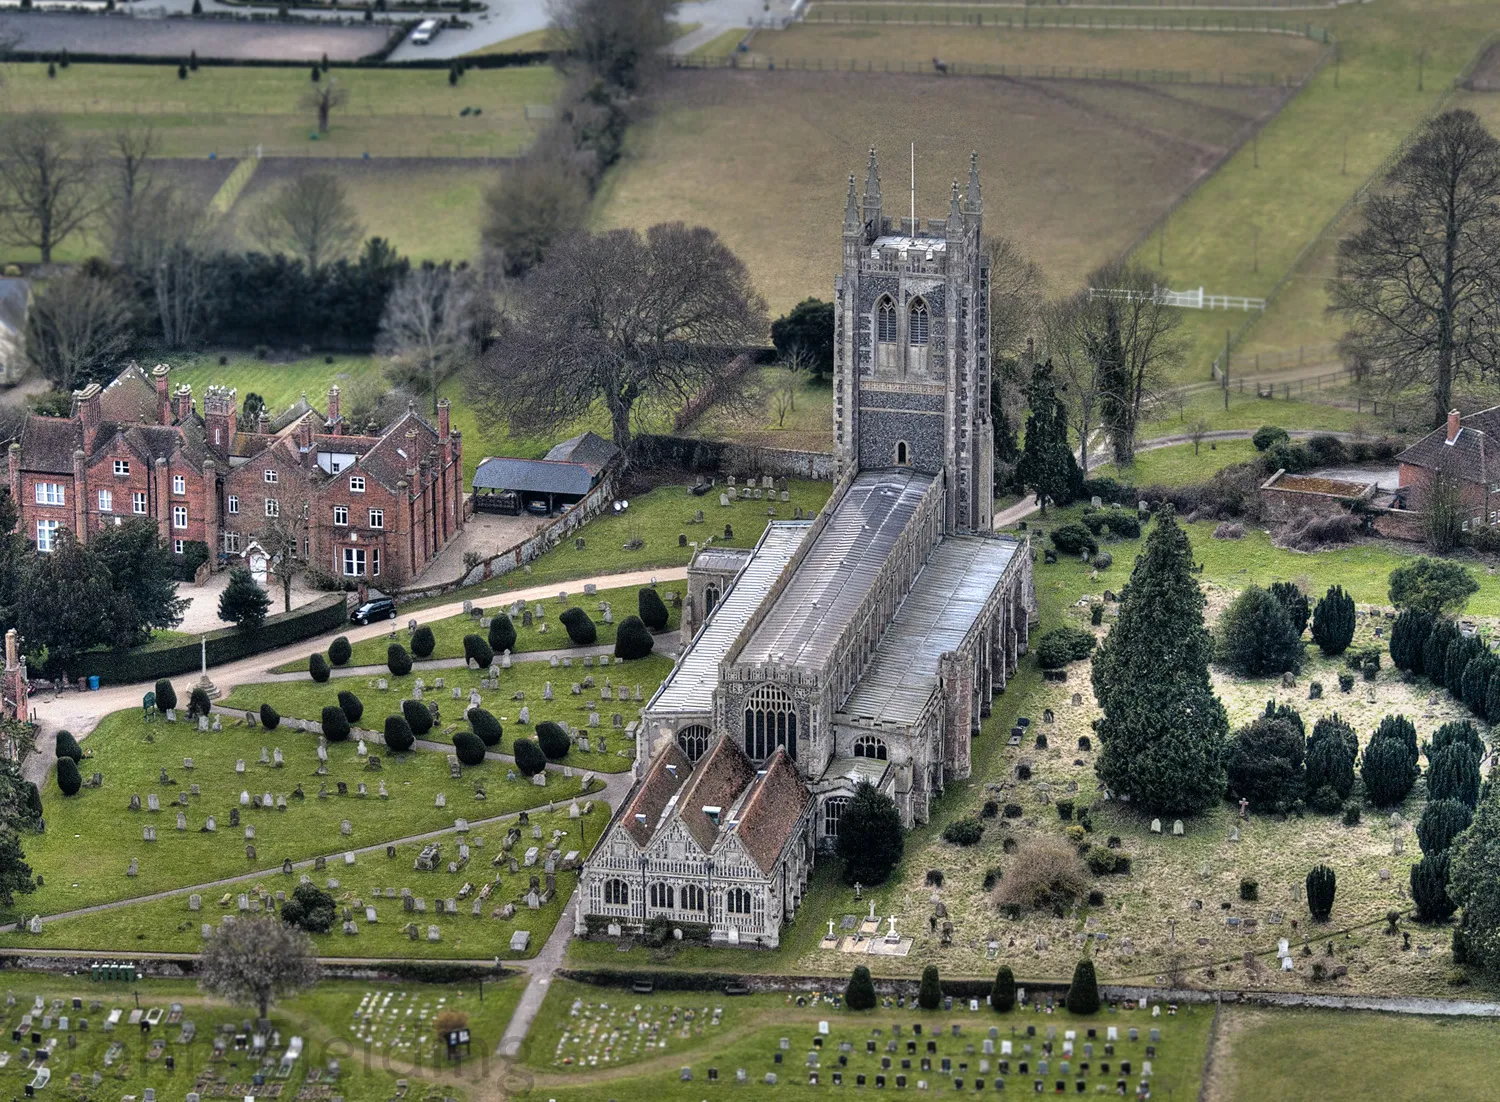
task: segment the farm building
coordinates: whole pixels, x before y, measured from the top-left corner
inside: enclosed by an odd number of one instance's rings
[[[619,453],[618,448],[590,431],[556,445],[541,460],[506,457],[485,457],[478,465],[472,483],[475,511],[515,513],[522,511],[550,514],[577,502],[593,488]]]

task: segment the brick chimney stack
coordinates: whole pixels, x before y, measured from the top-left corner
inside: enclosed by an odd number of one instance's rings
[[[448,399],[444,398],[439,400],[437,404],[438,422],[438,431],[439,437],[445,439],[450,436],[450,404]]]
[[[157,364],[152,373],[157,393],[158,413],[158,423],[162,425],[168,425],[172,422],[169,383],[170,366],[164,364]]]
[[[299,448],[304,452],[311,450],[313,439],[313,418],[311,414],[305,414],[298,423],[297,430],[297,437]]]
[[[257,424],[258,432],[263,435],[269,435],[271,432],[271,419],[266,409],[262,408],[258,415]]]
[[[1457,409],[1453,409],[1448,413],[1446,442],[1450,444],[1454,443],[1461,430],[1461,414]]]
[[[174,419],[177,423],[185,422],[192,412],[193,406],[191,385],[185,383],[179,385],[174,393],[173,409]]]
[[[330,430],[334,435],[341,435],[340,389],[337,384],[332,384],[329,389],[327,395],[327,417]]]
[[[73,392],[73,413],[81,420],[84,436],[84,450],[91,453],[101,420],[101,387],[96,383],[91,383],[82,389]]]

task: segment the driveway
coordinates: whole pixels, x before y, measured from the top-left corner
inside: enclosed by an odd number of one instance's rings
[[[218,618],[218,601],[229,580],[229,572],[225,570],[212,575],[204,585],[198,586],[190,582],[178,583],[177,595],[190,601],[182,622],[175,630],[192,634],[199,634],[224,628],[230,625]],[[299,580],[294,583],[291,596],[292,609],[300,608],[325,595],[324,591],[311,589]],[[284,599],[280,584],[272,578],[265,588],[271,599],[270,614],[284,612]]]
[[[549,519],[526,514],[511,516],[488,513],[477,513],[466,520],[464,530],[444,548],[433,562],[411,583],[415,588],[456,581],[465,574],[464,555],[471,550],[483,559],[490,558],[524,541]]]

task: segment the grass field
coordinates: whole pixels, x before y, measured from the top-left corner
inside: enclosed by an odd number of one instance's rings
[[[364,867],[329,869],[342,883],[330,893],[352,916],[360,932],[347,935],[339,925],[313,937],[319,957],[367,957],[417,959],[522,959],[535,956],[552,932],[577,882],[577,872],[557,871],[557,892],[546,905],[530,910],[525,900],[532,875],[543,876],[543,862],[511,874],[508,859],[522,860],[529,847],[547,848],[555,837],[559,851],[587,853],[597,841],[610,814],[607,805],[595,803],[590,814],[573,820],[566,809],[531,814],[529,826],[516,827],[511,820],[440,839],[442,867],[431,871],[413,871],[423,844],[397,845],[394,857],[368,856]],[[201,911],[191,911],[188,893],[48,923],[39,936],[27,933],[0,934],[0,945],[126,952],[147,947],[155,951],[194,953],[202,946],[201,926],[237,913],[237,894],[262,888],[269,893],[293,890],[298,878],[275,871],[253,885],[232,885],[226,892],[204,891]],[[386,890],[405,887],[424,902],[422,912],[407,912],[400,896],[387,897]],[[526,951],[509,950],[510,936],[519,929],[532,935]],[[505,847],[508,829],[520,829],[521,840]],[[443,902],[451,897],[459,906],[455,913],[442,913]],[[463,861],[457,848],[461,842],[470,846],[471,860]],[[472,910],[484,886],[490,885],[477,915]],[[508,903],[516,908],[509,919],[497,913]],[[440,941],[428,938],[428,925],[439,927]],[[374,906],[378,921],[368,922],[365,907]],[[456,872],[445,871],[449,860],[463,863]],[[410,924],[419,926],[419,937],[410,937]]]
[[[222,733],[200,733],[188,722],[143,724],[139,712],[130,710],[106,716],[84,742],[88,754],[80,767],[85,775],[102,772],[104,786],[64,798],[51,775],[42,789],[48,832],[26,842],[27,859],[46,882],[34,894],[16,897],[15,912],[52,914],[93,904],[279,867],[284,857],[297,861],[451,826],[456,815],[493,816],[579,793],[581,779],[552,776],[544,790],[524,779],[508,780],[505,762],[487,762],[452,780],[444,753],[425,751],[389,757],[378,773],[365,769],[353,742],[330,745],[327,777],[316,777],[316,737],[287,729],[271,732],[226,723]],[[253,789],[287,797],[287,810],[241,808],[238,794]],[[202,790],[183,807],[189,829],[175,830],[176,799],[194,783]],[[256,764],[261,746],[283,749],[287,765],[280,769]],[[160,812],[126,810],[131,795],[160,797]],[[383,779],[392,795],[387,800],[354,796],[357,783],[366,782],[374,794]],[[352,793],[345,797],[315,798],[322,782],[332,793],[341,779]],[[323,703],[334,702],[337,686],[329,685],[307,718],[318,718]],[[466,797],[476,780],[485,783],[488,798],[480,804]],[[245,827],[255,827],[256,859],[247,859]],[[383,720],[380,702],[360,686],[371,715]],[[454,803],[444,809],[433,806],[437,792],[452,793]],[[146,825],[156,827],[156,843],[141,840]],[[217,833],[203,833],[209,815],[218,819]],[[338,830],[341,819],[350,820],[353,832],[345,838]],[[139,876],[126,877],[130,860],[139,858]],[[250,693],[245,707],[258,707],[263,695]],[[241,813],[242,827],[230,826],[231,810]],[[244,775],[235,771],[238,759],[247,762]],[[183,769],[183,758],[193,758],[194,769]],[[301,686],[285,686],[289,700]],[[162,769],[173,783],[160,783]]]
[[[806,377],[795,382],[789,395],[782,393],[788,377],[780,366],[755,368],[738,388],[740,396],[732,407],[714,406],[687,429],[693,436],[718,440],[733,440],[752,446],[824,451],[832,450],[833,391],[831,382]]]
[[[1282,90],[1143,86],[1073,82],[1007,82],[927,76],[887,77],[877,73],[675,72],[664,81],[652,112],[630,131],[625,161],[606,178],[594,215],[599,226],[644,225],[675,218],[715,228],[745,262],[774,315],[810,294],[828,299],[840,262],[838,233],[848,173],[862,177],[869,145],[882,149],[887,209],[893,216],[907,212],[907,145],[918,141],[917,206],[921,217],[943,213],[950,180],[966,171],[969,152],[977,148],[986,184],[986,232],[1013,234],[1042,264],[1054,289],[1069,289],[1090,268],[1122,249],[1188,185],[1211,167],[1241,126],[1276,109]]]
[[[1186,485],[1206,481],[1222,467],[1252,459],[1258,454],[1249,440],[1204,441],[1196,450],[1193,444],[1181,444],[1138,452],[1134,463],[1123,469],[1111,463],[1095,470],[1094,477],[1111,477],[1140,486],[1161,485]]]

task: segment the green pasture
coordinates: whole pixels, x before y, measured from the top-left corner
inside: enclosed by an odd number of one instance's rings
[[[586,855],[601,835],[610,815],[607,805],[595,803],[589,815],[571,819],[566,809],[531,814],[529,826],[519,826],[511,819],[477,828],[466,834],[448,833],[439,838],[441,863],[434,871],[413,871],[423,843],[397,845],[394,857],[368,855],[352,869],[333,861],[326,874],[340,881],[330,892],[342,910],[347,907],[360,932],[346,935],[339,924],[313,938],[319,957],[431,959],[520,959],[535,956],[552,932],[578,880],[576,871],[556,872],[557,892],[545,906],[530,910],[525,900],[532,874],[543,877],[543,862],[509,873],[508,858],[522,859],[531,846],[545,851],[557,830],[563,832],[556,842],[562,854],[575,849]],[[188,892],[48,923],[39,936],[24,932],[0,934],[0,945],[124,952],[146,948],[160,952],[196,953],[202,946],[201,925],[216,926],[223,916],[238,914],[237,894],[259,888],[291,894],[300,874],[284,875],[277,870],[255,882],[202,891],[202,910],[191,911]],[[405,912],[403,899],[384,895],[406,887],[423,900],[425,913]],[[526,951],[510,951],[510,936],[519,929],[532,934]],[[457,872],[447,872],[447,862],[460,862],[459,844],[468,844],[471,856]],[[521,839],[508,848],[503,845],[512,827],[521,831]],[[448,897],[458,904],[457,914],[439,913]],[[472,906],[486,885],[491,885],[477,916]],[[429,941],[428,926],[439,926],[440,941]],[[516,908],[511,919],[498,914],[507,903]],[[374,906],[378,921],[368,923],[365,907]],[[533,838],[533,826],[543,829],[542,840]],[[411,923],[419,927],[416,939],[408,934]],[[323,887],[323,873],[312,880]]]
[[[47,832],[26,841],[26,858],[45,883],[31,895],[18,896],[12,914],[54,914],[94,904],[274,869],[285,859],[301,861],[451,826],[456,817],[488,818],[580,793],[582,780],[553,774],[544,790],[521,778],[507,780],[508,764],[495,760],[465,770],[463,779],[451,779],[445,754],[426,750],[391,756],[378,741],[369,749],[385,759],[381,770],[370,770],[358,756],[353,741],[328,746],[328,775],[317,777],[316,736],[299,731],[250,729],[226,716],[223,732],[200,732],[186,721],[145,723],[134,709],[107,715],[84,741],[83,777],[100,771],[104,783],[67,799],[56,789],[54,769],[42,787]],[[287,810],[240,807],[240,792],[287,796]],[[286,764],[280,769],[258,764],[261,747],[282,749]],[[336,686],[330,685],[305,718],[318,719],[323,704],[336,703]],[[241,688],[242,708],[258,708],[262,698]],[[180,809],[174,802],[195,783],[201,792]],[[384,722],[378,701],[360,688],[369,710]],[[484,803],[471,799],[476,781],[488,790]],[[433,806],[438,792],[452,797],[446,809]],[[143,811],[127,810],[131,795],[140,795]],[[187,830],[175,830],[176,811],[186,814]],[[151,794],[158,795],[161,811],[145,810]],[[338,780],[347,783],[349,796],[333,796]],[[210,815],[218,820],[215,834],[202,832]],[[156,842],[142,840],[145,826],[156,828]],[[131,859],[139,859],[138,876],[126,876]],[[347,819],[353,828],[349,837],[340,835],[340,822]],[[369,785],[369,797],[355,796],[360,781]],[[381,780],[388,786],[389,800],[376,796]],[[246,858],[247,840],[256,847],[256,859]],[[231,811],[239,811],[241,826],[230,826]],[[327,784],[328,799],[316,797],[321,784]],[[256,829],[253,841],[244,837],[247,826]],[[245,774],[235,771],[238,760],[245,761]],[[193,770],[184,769],[184,758],[193,758]],[[172,784],[159,781],[164,770]]]
[[[1249,440],[1202,441],[1197,447],[1190,443],[1138,451],[1133,464],[1122,468],[1111,462],[1092,471],[1093,477],[1109,477],[1140,486],[1161,485],[1176,486],[1204,482],[1221,468],[1251,459],[1259,454]]]
[[[553,620],[548,623],[548,632],[539,632],[543,620],[526,627],[519,617],[513,619],[517,637],[513,654],[553,650],[565,650],[574,646],[555,616],[567,607],[581,607],[594,618],[598,635],[597,645],[610,645],[614,643],[619,622],[627,616],[637,614],[640,586],[599,590],[593,597],[585,597],[581,591],[570,592],[566,606],[556,597],[545,603]],[[428,660],[460,658],[464,656],[463,640],[466,635],[477,634],[487,639],[488,631],[473,616],[461,614],[424,623],[434,633],[435,647]],[[390,639],[372,638],[352,643],[352,656],[347,666],[383,665],[386,661]],[[307,659],[299,659],[276,668],[277,673],[307,672]],[[680,621],[680,608],[668,602],[668,632],[676,631]],[[603,623],[598,607],[601,602],[608,602],[613,609],[614,623]],[[507,606],[497,605],[482,611],[487,615],[495,615],[507,610]],[[409,646],[408,637],[403,637],[403,644]]]

